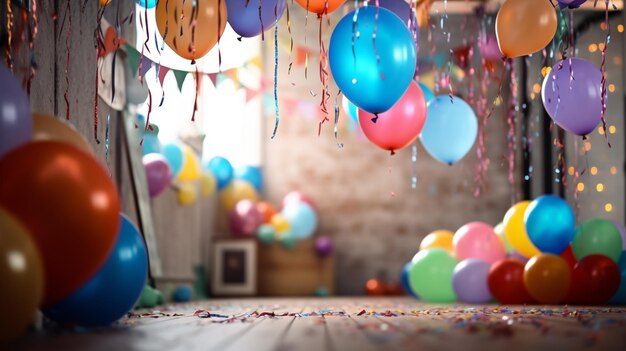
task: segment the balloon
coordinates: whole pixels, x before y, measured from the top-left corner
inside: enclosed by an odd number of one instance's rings
[[[99,2],[101,6],[105,6],[111,3],[112,0],[99,0]]]
[[[342,97],[342,107],[345,113],[356,123],[358,123],[358,109],[345,95],[343,96]]]
[[[524,263],[512,258],[508,258],[500,261],[493,264],[489,271],[487,280],[489,289],[494,298],[503,304],[524,304],[533,302],[524,284]]]
[[[158,1],[155,13],[157,26],[161,35],[169,47],[177,54],[183,58],[190,60],[201,58],[213,48],[225,30],[227,19],[227,11],[224,1],[218,0],[195,1],[177,0],[170,0],[166,1]],[[181,20],[181,12],[189,16]],[[190,19],[194,16],[194,22]],[[194,10],[194,3],[197,6]]]
[[[585,60],[577,58],[569,58],[556,64],[544,79],[542,89],[542,99],[545,109],[556,124],[568,131],[577,135],[584,136],[592,132],[601,120],[602,111],[601,84],[602,74],[593,64]]]
[[[420,46],[419,45],[420,32],[417,19],[414,11],[408,3],[403,0],[379,0],[378,6],[385,9],[389,10],[399,17],[411,32],[416,42],[416,46]]]
[[[412,260],[412,266],[409,275],[409,280],[412,290],[426,302],[452,302],[456,300],[456,296],[452,284],[453,271],[456,265],[456,260],[448,251],[437,248],[433,248],[427,250],[419,251]]]
[[[269,245],[273,243],[276,234],[273,226],[269,224],[261,224],[257,229],[257,237],[260,242],[264,244]]]
[[[622,239],[619,231],[611,220],[608,220],[596,218],[585,221],[576,229],[572,245],[575,256],[579,261],[586,256],[594,254],[601,254],[609,257],[615,262],[619,261],[622,251]]]
[[[428,104],[427,114],[427,118],[420,137],[422,143],[427,152],[434,158],[440,162],[450,165],[458,161],[466,155],[472,147],[477,135],[478,125],[476,117],[473,111],[469,105],[459,97],[453,97],[453,101],[447,96],[438,96]]]
[[[142,133],[142,144],[141,142],[143,156],[152,153],[162,153],[162,146],[158,137],[159,129],[156,125],[151,123],[148,129],[146,130],[141,129]]]
[[[182,182],[191,182],[200,179],[201,175],[201,168],[197,157],[195,153],[191,147],[187,146],[183,146],[184,160],[182,168],[177,177],[178,180]]]
[[[195,186],[188,184],[183,184],[179,186],[176,194],[178,203],[184,206],[188,206],[194,203],[197,199],[197,192]]]
[[[143,156],[143,163],[150,197],[153,198],[157,196],[167,189],[171,183],[172,177],[172,171],[167,161],[163,155],[155,153],[151,153]]]
[[[332,12],[342,5],[346,0],[297,0],[298,4],[304,8],[307,12],[311,12],[319,14],[328,14]]]
[[[471,222],[458,229],[453,238],[453,248],[455,256],[460,260],[464,260],[470,258],[476,258],[492,263],[505,258],[505,254],[504,247],[501,241],[494,233],[493,227],[483,222]]]
[[[330,294],[327,288],[325,287],[319,287],[315,290],[314,295],[317,297],[324,298],[329,296]]]
[[[625,250],[626,250],[626,227],[620,222],[616,221],[612,221],[620,233],[622,240],[622,249]]]
[[[421,82],[417,82],[417,83],[422,91],[423,94],[428,105],[431,101],[435,99],[435,95],[434,94],[425,84]]]
[[[296,191],[292,191],[284,196],[282,202],[282,208],[286,207],[287,206],[292,203],[296,203],[303,202],[312,207],[310,208],[316,209],[316,206],[312,199],[306,195],[300,192]]]
[[[511,58],[528,55],[543,49],[550,43],[556,32],[557,26],[557,18],[555,10],[549,1],[539,0],[508,0],[503,3],[498,12],[496,19],[496,34],[500,50],[506,57]]]
[[[579,7],[588,0],[558,0],[559,6],[562,9],[566,7],[570,9],[574,9]]]
[[[235,179],[238,179],[246,181],[253,185],[258,192],[261,192],[263,188],[263,176],[260,168],[252,166],[243,166],[235,169],[234,174]]]
[[[149,9],[150,8],[154,8],[156,5],[158,1],[159,0],[135,0],[135,3],[141,6],[141,7]]]
[[[0,80],[2,83],[0,90],[0,157],[3,157],[8,151],[30,141],[32,136],[32,120],[29,99],[22,87],[5,65],[0,65]]]
[[[228,160],[222,157],[217,156],[211,159],[205,167],[212,171],[216,178],[218,187],[218,191],[223,189],[231,182],[234,173],[233,168]]]
[[[234,180],[225,188],[223,190],[221,194],[221,199],[222,205],[227,211],[231,211],[240,200],[246,199],[254,201],[258,201],[259,197],[256,191],[253,186],[249,183],[245,181],[239,180]]]
[[[503,220],[504,228],[504,233],[508,241],[515,251],[528,258],[532,257],[540,253],[540,252],[529,239],[524,223],[524,215],[526,210],[530,204],[530,201],[521,201],[510,208],[506,213]]]
[[[432,248],[441,248],[451,252],[453,251],[453,245],[452,245],[454,233],[450,231],[446,230],[436,230],[423,238],[419,246],[419,250],[424,250]]]
[[[17,217],[30,233],[40,251],[45,269],[45,291],[43,305],[46,306],[59,301],[83,285],[104,263],[114,245],[119,227],[120,202],[117,191],[106,169],[90,155],[64,143],[52,141],[41,141],[27,144],[13,151],[0,160],[0,204]]]
[[[570,303],[585,305],[601,305],[606,303],[617,292],[620,285],[620,270],[616,263],[606,256],[594,254],[582,258],[575,266],[572,275],[572,283],[570,289]]]
[[[257,229],[262,223],[262,217],[258,210],[255,202],[247,199],[238,201],[235,207],[230,213],[229,220],[231,230],[235,236],[244,237],[253,235]]]
[[[215,192],[217,188],[217,182],[215,178],[211,172],[202,172],[200,180],[201,182],[201,192],[202,196],[207,197],[212,196]]]
[[[626,251],[623,251],[619,260],[618,265],[620,272],[620,284],[618,290],[611,299],[608,303],[615,304],[619,304],[623,305],[626,304]]]
[[[416,47],[411,34],[404,23],[396,16],[388,10],[382,8],[378,9],[371,6],[360,7],[357,18],[358,36],[353,36],[353,21],[354,11],[350,12],[339,21],[331,36],[328,56],[332,75],[337,85],[348,99],[361,109],[371,113],[381,113],[390,109],[403,95],[412,81],[416,66]],[[372,38],[374,28],[376,28],[375,53]]]
[[[280,234],[279,240],[281,244],[285,249],[290,250],[294,249],[297,245],[298,241],[298,238],[289,230]]]
[[[186,285],[180,285],[175,288],[175,289],[172,295],[173,300],[176,302],[187,302],[191,301],[193,293],[191,287]]]
[[[67,143],[90,154],[93,154],[93,149],[87,140],[70,124],[52,116],[38,113],[33,113],[32,119],[33,118],[32,124],[33,131],[32,140],[35,141],[46,141],[44,140],[57,141]]]
[[[387,111],[375,116],[363,110],[359,110],[359,123],[364,134],[370,141],[384,150],[388,150],[392,153],[409,145],[418,137],[423,127],[426,120],[426,101],[423,93],[416,82],[412,82],[400,100]]]
[[[242,37],[254,37],[275,26],[278,21],[282,16],[286,5],[285,0],[273,0],[269,1],[265,0],[226,0],[226,4],[228,16],[228,22],[234,31]]]
[[[177,177],[183,167],[184,159],[184,154],[181,146],[176,143],[169,143],[164,145],[163,144],[162,153],[167,160],[171,168],[172,173],[173,177]]]
[[[490,267],[490,264],[482,260],[473,258],[464,260],[457,264],[453,272],[453,285],[454,291],[460,301],[468,303],[486,303],[492,299],[487,283],[487,279]]]
[[[518,252],[516,251],[514,251],[507,256],[510,258],[515,259],[525,264],[526,263],[527,263],[529,259]]]
[[[373,278],[366,280],[365,287],[365,291],[366,295],[371,296],[384,296],[386,292],[385,284],[379,279]]]
[[[573,270],[577,262],[576,258],[575,256],[571,245],[567,245],[569,246],[560,254],[560,257],[564,259],[567,263],[569,267]]]
[[[498,61],[504,56],[500,50],[498,46],[497,37],[496,39],[495,35],[489,34],[489,35],[481,33],[478,39],[478,45],[480,52],[482,58],[489,61]]]
[[[0,343],[14,338],[24,332],[33,321],[43,296],[44,286],[44,274],[40,254],[25,227],[20,222],[10,214],[0,207],[0,280],[3,286],[0,290],[0,332]]]
[[[407,262],[403,267],[401,274],[400,281],[404,290],[406,294],[416,298],[418,298],[418,297],[412,289],[410,284],[409,277],[410,271],[412,266],[412,262]]]
[[[274,228],[275,229],[275,233],[279,236],[284,233],[290,230],[290,225],[288,221],[283,217],[281,213],[278,213],[273,216],[272,217],[270,223]]]
[[[332,254],[332,253],[334,249],[334,245],[332,239],[328,236],[319,236],[315,241],[315,250],[318,256],[322,257],[326,257]]]
[[[270,223],[271,220],[274,215],[278,212],[276,208],[271,204],[267,202],[262,201],[257,204],[257,208],[258,210],[261,214],[263,219],[263,223]]]
[[[140,295],[140,297],[136,304],[136,307],[141,308],[150,308],[155,307],[158,303],[158,298],[157,291],[150,286],[146,284]]]
[[[292,203],[283,208],[281,212],[282,216],[289,222],[291,231],[296,238],[303,239],[310,237],[315,231],[317,227],[317,215],[312,207],[304,202]]]
[[[44,310],[45,315],[58,322],[75,324],[89,327],[106,326],[125,316],[133,307],[139,298],[146,283],[148,268],[148,261],[146,249],[143,238],[136,227],[123,213],[117,222],[121,222],[119,233],[114,247],[104,266],[85,284],[66,298]]]
[[[567,297],[571,281],[571,270],[566,261],[560,257],[552,254],[544,254],[542,253],[530,259],[526,264],[524,270],[524,283],[531,297],[540,303],[545,304],[556,304],[563,303]]]
[[[575,223],[574,214],[568,203],[558,196],[554,195],[544,195],[537,198],[530,203],[524,213],[524,224],[528,237],[537,249],[543,252],[559,255],[565,250],[574,237]]]
[[[505,249],[506,254],[511,254],[515,251],[511,245],[507,239],[504,230],[504,224],[501,222],[494,227],[494,232],[501,240]]]

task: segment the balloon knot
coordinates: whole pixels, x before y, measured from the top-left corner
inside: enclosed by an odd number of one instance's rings
[[[392,156],[396,154],[395,150],[391,149],[393,150],[390,150],[390,155]]]
[[[195,65],[196,63],[195,59],[192,59],[191,61],[191,65]]]
[[[453,164],[453,162],[448,162],[447,164],[450,166],[454,165]]]
[[[378,113],[373,114],[376,116],[370,120],[374,123],[377,123],[378,117],[379,119]]]
[[[240,36],[241,37],[237,37],[237,39],[240,43],[242,41],[242,37]]]

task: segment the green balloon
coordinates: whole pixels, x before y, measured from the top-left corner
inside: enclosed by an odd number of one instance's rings
[[[156,306],[158,302],[158,296],[155,289],[148,285],[146,285],[143,289],[136,307],[141,308],[151,308]]]
[[[157,298],[157,305],[162,305],[166,302],[165,301],[164,297],[161,291],[155,289],[155,294]]]
[[[504,245],[506,254],[514,253],[514,249],[509,242],[505,234],[504,235],[503,223],[501,222],[494,227],[494,231],[496,234],[502,241]]]
[[[294,249],[297,245],[298,241],[297,237],[291,233],[291,231],[285,233],[283,233],[280,239],[280,242],[285,249],[290,250]]]
[[[275,238],[275,231],[273,226],[269,224],[264,224],[260,226],[259,226],[257,230],[257,237],[260,242],[264,244],[269,245],[273,243]]]
[[[453,272],[457,263],[455,258],[446,250],[439,248],[434,248],[420,251],[412,260],[413,264],[409,272],[409,282],[411,287],[420,298],[427,302],[455,302],[457,298],[452,285]]]
[[[607,256],[618,263],[622,250],[622,239],[619,231],[613,222],[603,219],[591,219],[581,224],[576,230],[572,246],[575,256],[578,261],[587,256],[594,254],[599,254]]]

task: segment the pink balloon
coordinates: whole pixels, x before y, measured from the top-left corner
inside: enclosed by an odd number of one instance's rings
[[[302,202],[306,203],[312,207],[316,212],[317,210],[316,206],[315,204],[311,198],[304,194],[300,192],[296,191],[293,191],[284,196],[284,197],[282,201],[282,208],[285,208],[289,203],[296,202]]]
[[[378,118],[374,115],[359,108],[359,123],[365,135],[370,141],[383,149],[388,150],[393,154],[398,150],[407,146],[415,140],[419,135],[425,123],[427,110],[425,96],[418,84],[413,81],[402,97],[392,108],[385,112],[378,114]]]
[[[151,153],[143,156],[142,159],[146,175],[147,183],[150,197],[153,198],[163,192],[170,184],[173,176],[171,168],[165,157],[163,155],[156,153]]]
[[[246,199],[239,201],[229,215],[229,224],[234,236],[245,237],[253,236],[257,229],[263,222],[263,215],[258,211],[257,204],[253,201]]]
[[[453,250],[458,260],[461,261],[470,258],[477,258],[492,263],[505,258],[506,255],[504,246],[502,242],[495,233],[493,227],[483,222],[471,222],[458,229],[454,235],[453,240]]]
[[[491,61],[497,61],[501,60],[504,55],[501,52],[498,45],[496,36],[493,34],[480,34],[479,37],[478,44],[481,55],[485,59]]]

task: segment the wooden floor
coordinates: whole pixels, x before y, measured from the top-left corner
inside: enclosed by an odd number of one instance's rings
[[[257,299],[213,300],[184,305],[168,305],[157,311],[137,311],[112,328],[88,331],[55,331],[47,335],[31,334],[9,346],[10,350],[251,350],[257,351],[272,350],[356,350],[360,351],[377,350],[551,350],[626,350],[626,308],[604,308],[549,306],[505,306],[429,305],[407,298],[333,298],[329,299]]]

